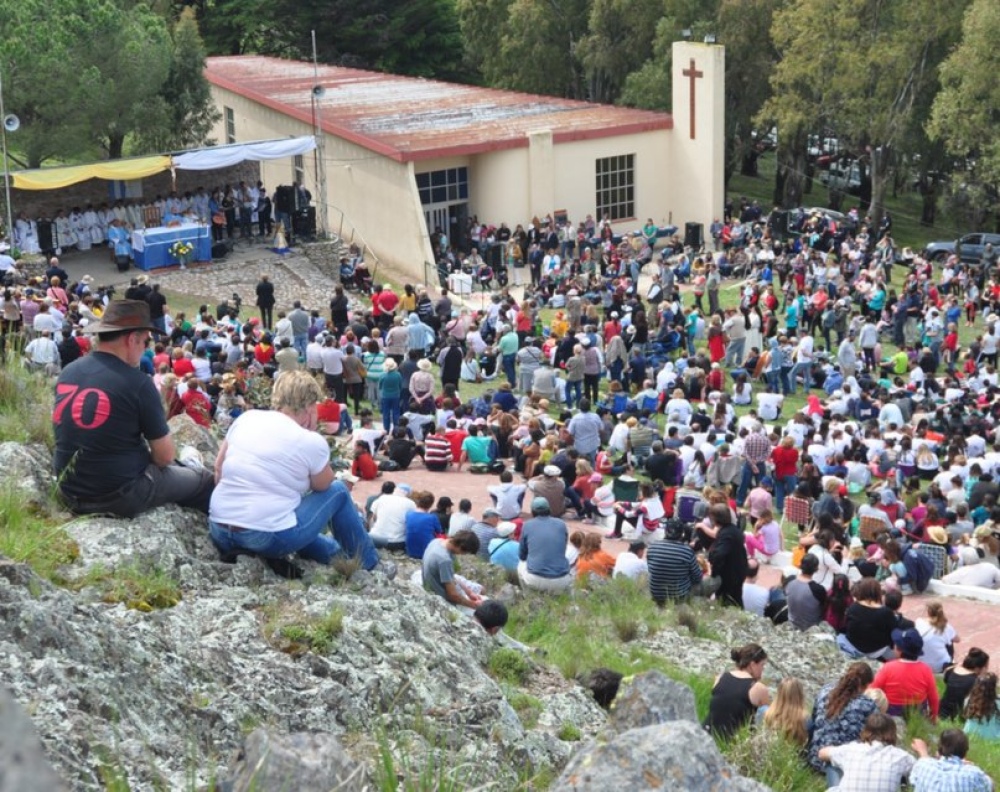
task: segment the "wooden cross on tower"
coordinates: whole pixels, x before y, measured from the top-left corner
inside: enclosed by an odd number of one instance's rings
[[[695,80],[704,76],[703,72],[695,69],[695,60],[691,57],[689,68],[682,71],[682,76],[690,78],[690,104],[689,108],[690,122],[690,138],[695,140],[696,134],[696,130],[695,113],[696,109],[695,94]]]

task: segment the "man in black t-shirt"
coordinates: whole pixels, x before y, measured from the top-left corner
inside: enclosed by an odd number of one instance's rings
[[[57,382],[53,418],[56,444],[54,463],[60,494],[68,507],[77,514],[110,513],[131,518],[156,506],[172,503],[207,511],[213,484],[213,472],[174,465],[175,450],[158,392],[151,379],[137,369],[152,327],[147,302],[124,300],[110,302],[101,321],[87,326],[87,331],[97,335],[98,350],[64,368]]]

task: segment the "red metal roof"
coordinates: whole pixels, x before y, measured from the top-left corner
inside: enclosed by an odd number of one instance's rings
[[[555,142],[600,138],[673,127],[672,116],[662,113],[352,69],[321,65],[317,82],[311,63],[259,56],[225,56],[207,58],[206,77],[212,84],[312,125],[312,89],[317,83],[325,89],[320,112],[323,130],[399,161],[414,161],[527,146],[528,133],[551,129]]]

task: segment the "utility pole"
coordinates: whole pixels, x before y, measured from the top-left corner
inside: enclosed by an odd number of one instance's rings
[[[316,177],[319,195],[318,218],[318,233],[320,238],[324,239],[328,238],[328,204],[325,153],[325,142],[321,116],[321,101],[325,94],[325,88],[319,83],[317,51],[315,30],[311,30],[314,73],[314,86],[312,90],[312,97],[314,113],[316,148],[314,152]]]

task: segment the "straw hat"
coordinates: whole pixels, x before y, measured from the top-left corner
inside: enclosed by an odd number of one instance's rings
[[[395,361],[391,358],[387,358],[384,362],[383,367],[383,371],[388,372],[394,371],[397,369],[397,365]]]
[[[422,359],[417,362],[417,366],[420,371],[428,372],[431,370],[432,366],[430,361],[426,359]]]
[[[948,536],[946,530],[941,526],[931,526],[926,529],[927,537],[933,544],[944,545],[948,543]]]

